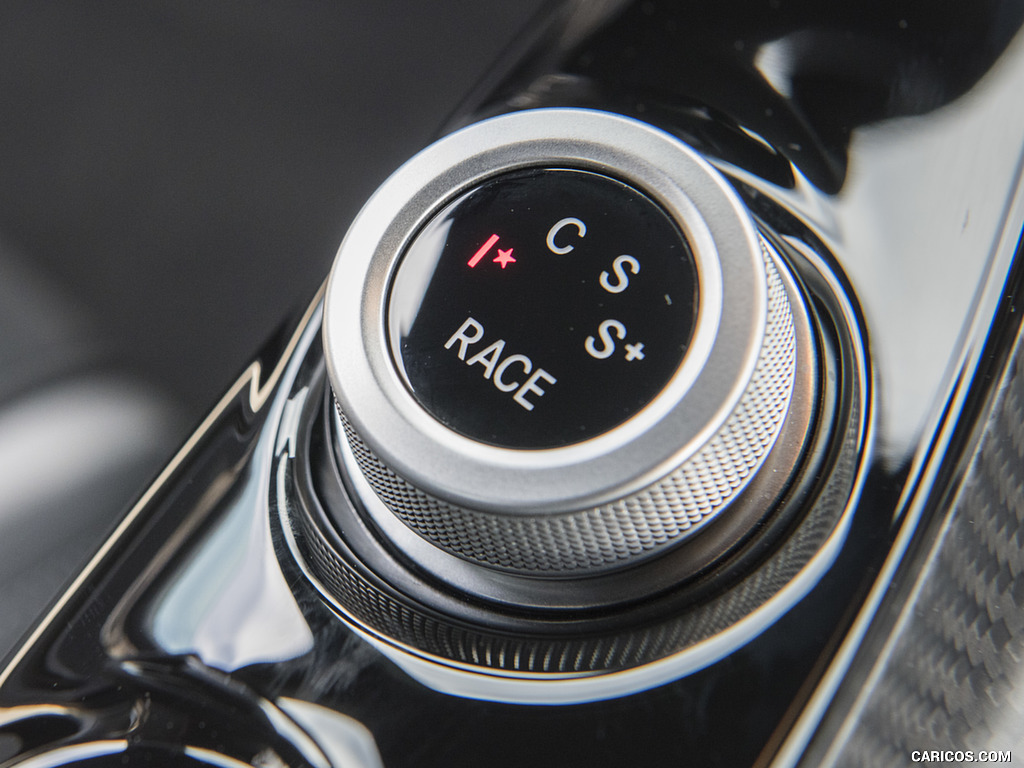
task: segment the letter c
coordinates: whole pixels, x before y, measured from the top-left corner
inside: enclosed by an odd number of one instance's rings
[[[493,376],[493,384],[500,390],[504,392],[510,392],[516,389],[520,386],[520,382],[506,383],[503,378],[503,374],[510,364],[517,362],[522,364],[525,374],[530,374],[532,369],[532,361],[524,355],[520,354],[513,354],[503,360],[496,369]]]
[[[555,242],[555,238],[564,227],[572,225],[578,230],[578,237],[583,238],[586,234],[586,226],[584,222],[574,217],[568,217],[559,221],[549,230],[546,240],[546,244],[550,251],[556,254],[566,254],[574,249],[573,245],[558,246]]]

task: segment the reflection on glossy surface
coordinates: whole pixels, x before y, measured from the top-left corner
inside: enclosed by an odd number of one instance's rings
[[[154,394],[138,390],[129,379],[114,376],[77,375],[0,404],[0,581],[5,585],[0,595],[0,656],[5,655],[74,574],[87,556],[106,538],[110,508],[124,482],[132,475],[143,472],[147,460],[158,466],[172,447],[163,437],[175,417],[168,405]],[[18,367],[13,359],[0,350],[0,366]]]
[[[877,599],[876,572],[891,572],[890,546],[898,555],[956,472],[955,419],[976,416],[986,383],[975,375],[990,326],[1019,323],[1020,312],[999,302],[1024,215],[1018,197],[1024,82],[1019,6],[989,2],[901,10],[879,1],[834,6],[808,1],[748,4],[730,0],[712,5],[646,2],[569,6],[532,50],[458,120],[530,106],[593,106],[634,115],[680,136],[715,160],[761,220],[794,249],[827,266],[860,308],[873,359],[872,424],[876,457],[836,564],[796,607],[729,657],[671,683],[628,697],[582,705],[527,707],[444,696],[414,681],[340,621],[290,559],[266,504],[273,483],[268,461],[297,449],[288,398],[316,378],[319,358],[296,353],[315,343],[316,322],[287,337],[238,383],[0,676],[0,762],[16,754],[46,765],[47,753],[104,744],[138,757],[325,765],[351,758],[369,766],[491,765],[588,766],[630,764],[643,743],[651,765],[746,765],[796,759],[830,699]]]
[[[117,755],[121,756],[126,750],[129,744],[124,740],[108,740],[73,745],[61,748],[34,757],[18,764],[25,768],[48,768],[72,764],[98,764],[98,758]]]
[[[698,11],[683,3],[632,2],[590,36],[567,46],[545,48],[512,75],[480,111],[486,115],[516,106],[609,105],[659,126],[693,144],[744,185],[739,191],[769,221],[790,212],[842,263],[865,312],[880,387],[884,388],[879,438],[880,455],[894,472],[913,459],[919,437],[963,365],[964,321],[977,309],[988,319],[995,306],[978,307],[980,285],[990,270],[1005,272],[1024,220],[1017,197],[1024,132],[1024,41],[1014,37],[1024,18],[1024,7],[985,2],[971,7],[896,8],[885,3],[861,2],[826,8],[810,1],[757,3],[730,0]]]
[[[172,581],[166,592],[154,607],[151,630],[155,644],[169,654],[194,654],[207,665],[220,670],[231,671],[253,663],[280,661],[302,655],[313,647],[313,638],[296,607],[274,557],[265,513],[253,515],[254,510],[265,510],[264,496],[269,479],[266,454],[270,437],[265,435],[255,448],[256,457],[247,469],[244,487],[231,502],[225,516]]]
[[[837,196],[816,201],[816,211],[781,191],[778,196],[815,229],[831,251],[838,254],[858,294],[871,336],[874,363],[884,396],[880,401],[880,456],[894,470],[911,457],[922,429],[934,410],[937,396],[959,372],[965,318],[977,309],[984,277],[993,269],[1004,273],[1013,254],[1024,215],[1019,199],[1021,150],[1024,145],[1024,103],[1007,95],[1024,91],[1024,47],[1016,44],[999,67],[965,98],[924,117],[901,118],[860,129],[852,134],[848,175]]]
[[[278,706],[315,739],[324,756],[327,765],[360,768],[379,768],[383,765],[370,732],[356,721],[327,708],[299,700],[283,698],[277,701]]]
[[[0,761],[13,754],[31,755],[28,765],[59,765],[71,761],[91,763],[114,754],[129,760],[224,765],[278,765],[291,764],[380,766],[371,735],[348,718],[297,700],[281,700],[291,717],[239,681],[231,684],[222,672],[301,657],[313,649],[313,636],[281,573],[271,544],[266,502],[272,456],[295,449],[287,440],[276,442],[279,431],[285,435],[297,403],[278,382],[291,381],[310,344],[318,339],[319,315],[310,311],[299,324],[297,333],[283,345],[283,355],[264,381],[257,362],[231,390],[202,431],[151,494],[151,504],[136,511],[108,547],[108,556],[83,575],[83,588],[70,594],[64,608],[70,620],[55,620],[40,628],[38,647],[53,642],[53,654],[37,671],[53,682],[44,685],[54,705],[7,706],[0,719]],[[33,648],[27,648],[18,667],[7,668],[8,691],[17,691],[5,703],[31,696],[32,680],[17,675],[34,662]],[[133,527],[149,534],[132,538]],[[76,743],[58,747],[74,734]]]

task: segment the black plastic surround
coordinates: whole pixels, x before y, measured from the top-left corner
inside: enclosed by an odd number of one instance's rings
[[[978,709],[958,681],[981,679],[996,655],[912,644],[914,670],[885,659],[904,644],[887,631],[921,589],[920,555],[935,551],[931,537],[950,530],[945,511],[956,497],[1010,337],[1020,326],[1020,175],[1021,9],[998,3],[905,6],[858,2],[835,8],[809,2],[703,5],[634,1],[581,11],[569,3],[506,75],[455,117],[459,125],[512,109],[583,104],[639,116],[682,137],[728,167],[738,189],[808,286],[816,307],[830,288],[851,302],[837,318],[853,331],[852,348],[871,338],[871,364],[862,383],[865,428],[850,441],[858,461],[853,492],[818,496],[842,508],[845,525],[826,538],[827,571],[816,581],[801,571],[797,603],[771,623],[761,605],[727,634],[742,641],[724,657],[702,642],[699,668],[647,677],[644,690],[607,688],[625,674],[514,680],[530,690],[509,695],[503,675],[461,676],[466,685],[453,693],[434,662],[391,647],[328,600],[289,540],[303,541],[293,488],[314,488],[300,470],[305,451],[294,414],[321,405],[311,399],[324,362],[313,344],[318,317],[304,318],[305,337],[282,336],[252,365],[0,672],[0,763],[119,762],[144,760],[353,764],[345,736],[356,730],[371,749],[363,764],[396,768],[499,764],[584,768],[635,763],[642,752],[644,764],[832,766],[877,758],[890,764],[923,745],[960,749],[960,735],[932,727],[968,700],[980,734],[992,711],[1009,712],[999,683]],[[899,717],[904,701],[887,698],[885,710],[873,710],[870,692],[893,673],[909,692],[941,692],[933,673],[960,670],[946,696],[932,699],[934,718]],[[1002,648],[1007,622],[982,615],[964,636]],[[592,686],[575,698],[551,699],[566,683]],[[1013,737],[993,730],[987,742],[1002,750]],[[1005,606],[1011,593],[994,589],[985,593]],[[904,726],[908,735],[894,747],[887,737]],[[552,652],[554,662],[592,658]],[[749,555],[771,545],[760,535]],[[486,661],[508,657],[502,645]]]
[[[656,397],[680,367],[694,333],[699,289],[693,252],[678,227],[659,205],[633,187],[605,175],[582,170],[537,168],[503,173],[461,195],[433,217],[412,240],[397,270],[388,304],[388,324],[393,356],[416,400],[438,420],[459,433],[486,443],[518,449],[554,448],[597,437],[629,419]]]

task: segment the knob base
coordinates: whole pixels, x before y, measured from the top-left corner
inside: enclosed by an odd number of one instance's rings
[[[478,581],[466,581],[440,569],[434,573],[409,557],[365,511],[352,478],[340,471],[337,451],[345,445],[332,396],[309,397],[300,421],[294,475],[282,480],[275,507],[293,558],[343,619],[401,659],[405,657],[462,675],[479,673],[563,682],[583,676],[643,668],[662,659],[667,675],[677,675],[700,656],[695,648],[739,642],[736,633],[727,631],[754,613],[762,617],[784,611],[830,563],[829,543],[845,518],[862,434],[862,368],[859,348],[844,328],[836,300],[818,295],[808,316],[821,345],[820,388],[813,404],[814,428],[793,478],[756,525],[756,535],[741,536],[728,551],[696,568],[682,566],[685,548],[619,573],[549,581],[558,587],[547,595],[522,592],[523,585],[540,580],[478,569]],[[634,586],[645,583],[648,593],[638,594]],[[693,544],[715,529],[709,527]],[[750,503],[765,504],[762,496]]]

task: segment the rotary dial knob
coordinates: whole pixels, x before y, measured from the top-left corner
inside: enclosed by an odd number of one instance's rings
[[[701,557],[712,558],[756,523],[795,467],[810,416],[816,357],[800,295],[783,263],[761,237],[732,189],[715,170],[675,138],[635,120],[585,110],[537,110],[497,118],[466,128],[427,149],[393,175],[363,209],[343,243],[327,289],[324,342],[347,468],[375,524],[414,560],[435,564],[438,551],[467,565],[521,577],[580,577],[608,573],[654,559],[713,525],[727,533]],[[755,484],[759,501],[748,502]]]

